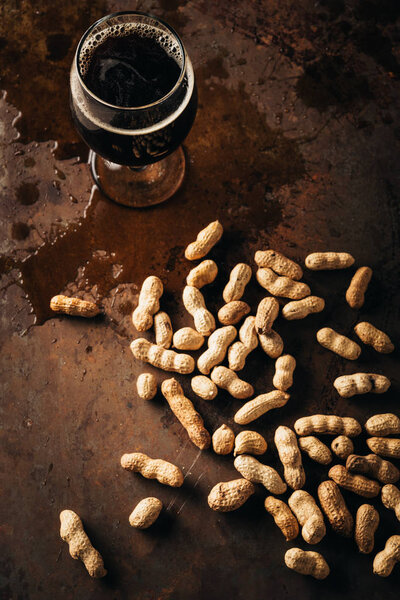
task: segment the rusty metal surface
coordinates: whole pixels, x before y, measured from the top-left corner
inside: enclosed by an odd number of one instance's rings
[[[339,401],[331,382],[339,374],[353,372],[354,366],[323,349],[315,341],[315,331],[325,323],[349,334],[358,317],[371,321],[399,340],[399,139],[399,6],[396,0],[220,2],[145,0],[132,6],[162,16],[180,31],[195,66],[199,92],[199,112],[186,144],[190,167],[183,187],[172,200],[151,210],[130,210],[113,204],[94,191],[86,163],[86,150],[72,127],[68,105],[68,72],[75,45],[86,27],[105,13],[128,8],[124,2],[89,1],[64,3],[3,1],[0,36],[1,86],[7,93],[0,101],[3,127],[0,176],[1,355],[1,599],[199,599],[317,598],[398,598],[400,567],[386,581],[372,574],[372,556],[359,555],[354,542],[328,534],[319,546],[333,572],[321,583],[288,571],[282,561],[287,544],[263,508],[262,488],[237,513],[216,514],[207,507],[207,492],[217,482],[238,477],[230,458],[196,450],[160,395],[147,404],[136,397],[135,379],[140,367],[134,363],[128,345],[135,333],[129,317],[141,282],[148,273],[159,273],[166,287],[163,306],[171,315],[175,328],[192,323],[182,307],[181,292],[189,266],[182,251],[201,226],[218,217],[225,226],[224,240],[211,252],[221,269],[216,282],[204,292],[213,311],[221,305],[221,293],[231,267],[240,260],[253,264],[253,251],[268,245],[301,262],[311,250],[350,250],[360,265],[370,265],[375,271],[365,306],[357,314],[343,300],[349,272],[304,274],[314,293],[327,298],[326,312],[301,322],[278,322],[276,327],[299,362],[289,404],[253,425],[271,444],[264,459],[277,466],[272,434],[279,423],[292,426],[296,417],[317,412],[334,412],[364,420],[375,412],[398,411],[398,352],[384,357],[364,348],[356,369],[383,372],[393,380],[388,394]],[[59,511],[65,508],[77,511],[110,572],[103,581],[92,581],[59,537]],[[134,449],[181,465],[187,477],[181,490],[170,489],[121,470],[119,456]],[[51,316],[48,306],[50,297],[63,291],[101,302],[105,315],[92,321]],[[137,501],[147,495],[157,495],[167,507],[158,523],[148,531],[134,531],[127,518]],[[232,426],[238,403],[222,391],[214,402],[194,400],[210,431],[225,423]],[[270,389],[274,365],[260,350],[255,350],[242,374],[261,392]],[[376,538],[377,551],[400,527],[392,513],[380,507],[381,523]],[[313,493],[328,471],[304,459],[308,480],[305,488]],[[264,295],[254,280],[245,295],[253,306]],[[363,499],[344,494],[353,514]],[[355,450],[366,454],[365,438],[361,435]],[[188,379],[179,378],[188,392]],[[292,544],[306,548],[300,538]]]

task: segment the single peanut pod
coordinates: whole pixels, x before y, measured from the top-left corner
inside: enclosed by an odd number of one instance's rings
[[[318,496],[321,507],[327,518],[333,530],[336,533],[345,537],[351,537],[353,529],[354,521],[352,516],[347,507],[343,497],[338,487],[335,482],[329,480],[321,483],[318,488]]]
[[[227,303],[234,301],[240,300],[244,293],[246,286],[250,280],[252,275],[252,271],[250,266],[244,263],[239,263],[231,270],[229,281],[225,287],[223,291],[223,300]]]
[[[309,435],[314,433],[332,435],[343,434],[349,437],[357,437],[361,432],[361,426],[356,419],[349,417],[341,417],[334,415],[327,415],[317,414],[311,416],[303,417],[297,420],[294,425],[294,429],[299,436]]]
[[[215,453],[222,455],[226,455],[231,453],[233,449],[235,437],[233,430],[224,424],[215,431],[212,437],[212,445]]]
[[[370,322],[359,322],[354,328],[354,330],[357,335],[364,344],[372,346],[374,350],[380,353],[387,354],[393,352],[395,347],[387,334],[375,327]]]
[[[290,395],[279,390],[274,390],[268,393],[260,395],[244,404],[236,413],[234,416],[234,422],[241,425],[245,425],[255,420],[271,410],[277,408],[284,406],[288,402]]]
[[[288,499],[289,506],[293,512],[302,528],[302,538],[309,544],[315,544],[319,543],[326,533],[326,530],[323,516],[313,497],[307,492],[303,490],[295,490]]]
[[[351,439],[344,435],[340,435],[333,440],[331,444],[331,448],[334,453],[342,460],[346,460],[348,456],[354,452],[354,445]]]
[[[185,308],[193,318],[194,320],[195,329],[203,336],[209,336],[216,327],[214,318],[210,311],[206,309],[203,295],[196,287],[190,286],[185,286],[183,293],[183,301]]]
[[[277,275],[269,268],[259,268],[257,271],[256,276],[258,283],[272,295],[275,296],[288,298],[294,300],[298,300],[310,295],[311,291],[307,284],[295,281],[287,277],[281,277]]]
[[[276,389],[283,391],[285,391],[290,388],[293,384],[293,373],[295,369],[296,365],[296,361],[294,357],[288,354],[280,356],[276,361],[275,366],[275,373],[273,379],[273,384]]]
[[[129,517],[129,522],[132,527],[139,529],[148,529],[158,518],[163,506],[162,502],[158,498],[152,497],[147,497],[140,501],[133,510]]]
[[[283,351],[284,345],[283,341],[280,335],[276,331],[272,330],[267,334],[262,334],[258,336],[259,338],[260,345],[265,353],[271,358],[275,359],[281,355]]]
[[[356,515],[355,534],[355,540],[360,552],[364,554],[368,554],[373,551],[374,543],[374,536],[380,521],[379,514],[372,505],[364,504],[358,508]]]
[[[189,260],[197,260],[203,258],[220,239],[223,233],[223,228],[218,220],[213,222],[212,222],[206,227],[198,233],[196,240],[187,246],[185,252],[185,257]]]
[[[277,317],[279,313],[279,303],[275,298],[271,297],[264,297],[260,302],[258,306],[256,315],[255,320],[255,326],[257,334],[266,334],[270,333],[273,324]]]
[[[306,479],[304,469],[302,464],[302,460],[295,433],[289,428],[285,426],[279,426],[275,432],[274,441],[281,461],[284,468],[284,477],[288,485],[295,490],[297,490],[303,487]]]
[[[249,481],[245,479],[237,479],[229,482],[221,482],[215,485],[210,492],[208,498],[208,503],[211,509],[220,512],[227,512],[236,510],[242,506],[255,491],[254,485]]]
[[[215,330],[210,336],[208,340],[208,349],[201,354],[197,362],[197,367],[202,374],[208,375],[213,367],[219,364],[224,360],[228,347],[236,337],[237,331],[235,327],[228,325]]]
[[[153,315],[158,312],[160,308],[159,301],[163,293],[163,285],[160,279],[156,276],[149,276],[143,282],[139,296],[138,304],[132,314],[132,321],[135,327],[139,331],[145,331],[151,328],[153,324]]]
[[[377,482],[367,478],[362,475],[353,475],[342,465],[336,465],[330,469],[328,475],[336,484],[345,489],[366,498],[371,498],[376,496],[379,494],[381,487]]]
[[[387,484],[382,487],[381,496],[382,502],[385,507],[390,510],[394,511],[397,518],[400,522],[400,490],[395,485],[391,484]]]
[[[308,315],[321,312],[325,307],[325,303],[324,299],[317,296],[309,296],[300,300],[288,302],[282,309],[282,315],[285,319],[290,320],[295,320],[302,319],[308,316]]]
[[[369,418],[365,424],[365,429],[371,436],[382,437],[386,436],[400,433],[400,418],[396,415],[392,413],[385,413],[381,414],[376,414]]]
[[[388,577],[397,563],[400,562],[400,535],[392,535],[387,541],[384,549],[376,555],[373,564],[373,570],[374,574],[384,577]]]
[[[233,325],[237,323],[245,316],[251,311],[250,306],[246,302],[238,301],[232,301],[222,306],[218,313],[218,318],[221,323],[225,325]]]
[[[204,260],[190,271],[186,279],[187,285],[195,287],[199,289],[206,285],[212,283],[215,279],[218,273],[218,268],[216,263],[212,260]]]
[[[234,462],[234,466],[243,477],[253,483],[258,483],[263,485],[270,492],[277,495],[285,493],[287,487],[276,470],[269,466],[261,463],[254,456],[244,455],[240,455],[235,458]]]
[[[355,260],[351,254],[343,252],[317,252],[308,255],[305,260],[306,267],[311,270],[334,270],[347,268],[354,264]]]
[[[142,373],[138,376],[136,384],[137,388],[137,392],[140,398],[144,400],[150,400],[154,398],[157,392],[157,383],[155,378],[152,373]]]
[[[303,275],[302,268],[298,264],[277,251],[270,249],[265,251],[256,251],[254,259],[258,267],[263,268],[270,268],[279,275],[285,276],[292,279],[297,280],[301,279]]]
[[[368,393],[373,393],[380,394],[386,392],[390,386],[390,380],[386,377],[382,375],[370,373],[356,373],[354,374],[341,376],[335,379],[333,384],[341,397],[345,398],[349,398],[353,396]]]
[[[90,576],[94,578],[102,578],[108,573],[104,566],[102,556],[93,546],[83,527],[83,524],[80,518],[74,511],[66,509],[60,512],[60,535],[63,540],[69,544],[69,552],[72,558],[81,560],[84,564]]]
[[[166,312],[160,311],[154,315],[154,321],[155,339],[157,345],[167,349],[170,348],[173,334],[172,326],[171,321],[169,316]]]
[[[346,292],[346,300],[350,307],[356,309],[360,309],[364,304],[365,298],[365,294],[371,279],[373,273],[371,267],[362,267],[357,269],[356,273],[354,275]]]
[[[327,465],[332,461],[332,455],[328,447],[322,442],[317,438],[313,436],[308,436],[304,437],[299,437],[298,444],[301,450],[306,453],[309,457],[317,463]]]
[[[258,346],[258,338],[255,329],[255,317],[249,315],[245,320],[239,331],[239,337],[240,341],[233,343],[228,350],[228,361],[230,369],[236,371],[240,370],[244,368],[246,359],[250,352],[251,352]]]
[[[211,379],[218,387],[227,391],[236,399],[245,399],[254,394],[254,388],[248,383],[240,379],[239,378],[234,371],[222,366],[219,366],[214,368],[211,374]]]
[[[173,345],[176,349],[183,350],[196,350],[200,349],[204,342],[204,336],[199,333],[194,329],[190,327],[185,327],[176,331],[173,337]]]
[[[297,537],[299,533],[299,523],[286,503],[279,499],[269,495],[265,500],[264,503],[265,508],[270,515],[274,518],[275,523],[279,528],[287,541],[291,541]]]
[[[162,347],[151,343],[147,340],[143,338],[138,338],[131,343],[130,348],[135,358],[142,361],[150,364],[160,369],[167,371],[177,372],[181,374],[187,374],[192,372],[195,367],[194,359],[190,355],[184,354],[179,354],[171,350],[167,350]]]
[[[261,455],[265,453],[267,449],[267,443],[263,436],[257,432],[253,431],[246,430],[241,432],[235,437],[234,455],[235,457],[242,454],[248,454]]]
[[[211,437],[204,425],[202,417],[195,409],[191,401],[185,397],[181,386],[176,379],[172,378],[162,382],[161,389],[162,393],[167,401],[172,411],[186,430],[190,439],[199,449],[203,450],[209,448],[211,441]]]
[[[400,439],[396,438],[371,437],[366,440],[367,445],[372,452],[381,456],[389,458],[400,458]]]
[[[310,575],[316,579],[319,580],[325,579],[330,574],[330,569],[325,559],[320,553],[311,551],[304,551],[299,548],[292,548],[286,552],[284,560],[287,567],[302,575]]]
[[[93,317],[99,314],[101,310],[97,305],[91,302],[72,297],[68,297],[63,295],[56,295],[50,299],[50,307],[53,312],[67,314],[73,316],[78,316],[88,318]]]
[[[400,471],[390,462],[383,459],[375,454],[371,454],[363,456],[352,454],[348,456],[346,463],[346,469],[353,473],[359,473],[378,480],[379,481],[386,484],[391,484],[398,481],[400,477]]]
[[[144,477],[148,479],[155,479],[162,484],[174,487],[179,487],[183,484],[184,478],[183,474],[180,468],[170,462],[160,459],[153,459],[144,453],[136,452],[135,453],[125,454],[121,457],[121,466],[127,470],[139,473]]]
[[[218,395],[218,391],[217,387],[213,381],[207,377],[202,375],[192,377],[191,382],[191,387],[194,393],[198,396],[205,400],[209,401],[214,399]]]
[[[361,352],[360,346],[345,336],[337,333],[331,328],[326,327],[319,330],[316,336],[318,341],[324,348],[328,349],[342,357],[351,360],[356,360],[359,356]]]

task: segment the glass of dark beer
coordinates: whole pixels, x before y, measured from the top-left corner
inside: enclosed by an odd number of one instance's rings
[[[148,206],[162,202],[171,197],[181,185],[185,171],[185,157],[181,144],[191,129],[197,109],[197,95],[192,64],[178,35],[168,24],[153,16],[139,12],[126,11],[108,15],[92,25],[80,40],[71,69],[70,84],[70,100],[73,119],[79,133],[91,150],[89,158],[94,178],[101,190],[114,201],[132,207]]]

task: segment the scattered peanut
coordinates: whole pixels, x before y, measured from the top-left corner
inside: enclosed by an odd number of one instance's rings
[[[282,339],[280,335],[275,331],[271,329],[270,334],[262,334],[258,336],[259,338],[260,345],[265,353],[271,358],[276,358],[280,356],[283,352],[284,344]]]
[[[303,490],[298,490],[293,492],[288,501],[289,506],[293,512],[302,528],[302,536],[305,541],[310,544],[315,544],[319,543],[326,533],[325,525],[322,513],[312,496],[307,492]]]
[[[286,491],[287,487],[276,470],[269,466],[261,463],[254,456],[244,455],[237,456],[234,461],[234,466],[243,477],[253,483],[258,483],[263,485],[270,492],[277,495],[282,494]]]
[[[69,551],[72,558],[81,560],[84,564],[90,576],[94,578],[103,578],[107,573],[101,555],[92,545],[89,538],[84,530],[82,522],[79,516],[73,511],[68,509],[61,511],[60,516],[61,527],[60,528],[60,535],[63,540],[69,544]]]
[[[384,549],[376,555],[373,564],[373,573],[382,577],[386,577],[390,575],[397,562],[400,562],[400,535],[392,535],[387,541]]]
[[[254,259],[258,267],[263,268],[267,267],[270,268],[279,275],[285,276],[292,279],[299,280],[303,275],[302,268],[298,264],[277,251],[270,249],[265,251],[256,251]]]
[[[215,328],[215,320],[211,312],[206,309],[203,295],[196,287],[190,286],[185,286],[183,293],[183,302],[186,309],[193,318],[194,320],[195,329],[202,335],[206,336],[210,335]]]
[[[310,575],[319,580],[325,579],[329,575],[330,571],[329,567],[325,559],[320,553],[312,551],[304,551],[299,548],[292,548],[285,553],[285,563],[287,567],[302,575]]]
[[[379,524],[379,514],[373,506],[368,504],[363,504],[358,509],[356,514],[355,535],[355,540],[360,552],[364,554],[368,554],[373,551],[374,543],[374,536]]]
[[[311,270],[330,270],[347,268],[354,264],[355,260],[350,254],[343,252],[317,252],[308,255],[305,260],[306,267]]]
[[[146,529],[152,525],[157,519],[162,509],[163,505],[159,499],[154,497],[147,497],[140,501],[129,516],[129,522],[132,527],[139,529]]]
[[[233,268],[231,272],[229,281],[225,287],[223,291],[223,300],[227,303],[234,301],[240,300],[244,293],[246,286],[250,280],[252,275],[252,271],[250,266],[243,263],[239,263]]]
[[[330,469],[328,475],[336,484],[345,489],[366,498],[371,498],[377,496],[380,491],[380,486],[377,482],[367,478],[362,475],[353,475],[342,465],[336,465]]]
[[[285,319],[290,320],[295,320],[302,319],[308,316],[308,315],[321,312],[325,307],[325,303],[324,299],[317,296],[309,296],[303,299],[289,302],[282,308],[282,314]]]
[[[151,328],[153,324],[153,315],[160,310],[159,300],[163,293],[163,285],[160,279],[156,276],[149,276],[144,281],[139,295],[138,304],[132,315],[132,321],[135,327],[139,331],[145,331]]]
[[[279,426],[275,432],[274,441],[281,461],[284,467],[284,477],[288,485],[295,490],[297,490],[303,487],[306,479],[304,469],[302,464],[302,460],[295,433],[289,428],[285,426]]]
[[[345,398],[349,398],[355,395],[369,393],[369,392],[379,394],[386,392],[390,386],[390,380],[386,377],[382,375],[370,373],[356,373],[351,375],[346,375],[336,378],[333,384],[341,397]]]
[[[286,277],[281,277],[277,275],[269,268],[259,268],[257,271],[256,276],[258,283],[272,295],[287,298],[294,300],[298,300],[310,295],[311,293],[309,286],[304,283],[298,282]]]
[[[279,390],[274,390],[268,393],[260,395],[246,403],[238,410],[234,416],[234,422],[241,425],[245,425],[255,420],[270,410],[284,406],[288,401],[290,397],[288,394]]]
[[[196,350],[200,349],[204,342],[204,336],[199,333],[194,329],[190,327],[185,327],[176,331],[173,337],[173,346],[180,350]]]
[[[387,334],[373,326],[370,322],[359,322],[354,328],[354,330],[357,335],[364,344],[372,346],[374,350],[380,353],[387,354],[393,352],[394,348],[395,348],[390,338]]]
[[[143,338],[138,338],[131,343],[130,347],[133,354],[136,359],[143,361],[163,370],[177,372],[181,374],[187,374],[192,372],[196,366],[194,360],[190,355],[184,354],[179,354],[171,350],[168,350],[154,344]]]
[[[155,378],[152,373],[142,373],[138,376],[136,384],[137,388],[137,392],[140,398],[144,400],[150,400],[154,398],[157,392],[157,383]]]
[[[400,471],[390,462],[383,459],[375,454],[371,454],[363,456],[352,454],[348,456],[346,463],[346,469],[353,473],[359,473],[378,480],[383,483],[389,484],[397,482],[400,477]]]
[[[388,509],[393,510],[398,520],[400,521],[400,490],[395,485],[391,484],[387,484],[382,487],[381,496],[383,505]]]
[[[215,330],[210,336],[208,340],[208,349],[201,354],[197,362],[197,367],[202,374],[208,375],[213,367],[219,364],[224,360],[228,347],[236,337],[237,332],[236,328],[231,325],[225,326]]]
[[[217,219],[216,221],[212,222],[199,232],[195,241],[191,243],[186,247],[185,256],[188,260],[195,260],[203,258],[220,239],[223,233],[223,227]]]
[[[221,323],[225,325],[233,325],[237,323],[245,316],[250,312],[250,306],[246,302],[238,301],[232,301],[222,306],[218,313],[218,318]]]
[[[181,386],[176,379],[172,378],[162,382],[161,389],[162,393],[167,401],[172,411],[186,430],[190,439],[196,446],[202,450],[206,449],[210,446],[211,440],[210,434],[204,426],[203,420],[201,416],[195,409],[191,401],[185,397]]]
[[[269,495],[265,500],[264,505],[266,510],[273,517],[276,524],[282,532],[287,542],[294,539],[299,535],[299,526],[296,518],[286,503],[279,499]]]
[[[348,456],[354,452],[354,445],[351,439],[344,435],[340,435],[333,440],[331,444],[331,448],[334,453],[342,460],[346,460]]]
[[[192,377],[191,382],[191,386],[194,393],[198,396],[205,400],[213,400],[217,395],[218,391],[217,387],[213,381],[207,377],[202,375]]]
[[[219,366],[214,368],[211,374],[211,379],[219,388],[227,390],[235,399],[243,399],[247,398],[253,394],[254,390],[252,386],[238,377],[235,372],[224,366]]]
[[[233,430],[224,424],[215,431],[212,437],[212,442],[213,448],[216,454],[225,455],[230,454],[232,451],[234,446],[235,436]]]
[[[389,458],[400,458],[400,439],[396,438],[371,437],[366,440],[367,445],[372,452],[381,456]]]
[[[221,482],[215,485],[210,492],[208,498],[208,503],[211,509],[220,512],[227,512],[236,510],[242,506],[255,491],[254,485],[249,481],[245,479],[237,479],[229,482]]]
[[[309,435],[314,433],[331,435],[344,434],[345,436],[352,437],[358,436],[361,432],[361,426],[356,419],[349,417],[341,417],[334,415],[327,415],[318,414],[300,418],[294,423],[294,429],[299,436]]]
[[[296,365],[296,361],[294,357],[288,354],[280,356],[276,361],[275,366],[275,373],[273,379],[273,384],[276,389],[283,391],[285,391],[290,388],[293,384],[293,373],[295,369]]]
[[[384,413],[382,414],[376,414],[369,418],[365,424],[365,429],[371,436],[384,437],[389,435],[398,434],[400,433],[400,418],[396,415],[392,413]]]
[[[161,459],[153,459],[144,453],[136,452],[135,453],[125,454],[121,457],[121,466],[127,470],[139,473],[144,477],[148,479],[155,479],[161,483],[173,487],[179,487],[183,484],[184,478],[183,474],[180,468],[171,463]]]
[[[365,298],[365,294],[372,276],[372,269],[369,267],[362,267],[357,270],[352,279],[346,293],[345,297],[347,302],[351,308],[358,309],[362,307],[364,303]]]
[[[346,537],[350,537],[352,533],[354,521],[352,516],[347,507],[343,497],[338,487],[335,482],[329,480],[321,483],[318,488],[318,496],[322,509],[326,516],[333,530],[340,535]]]
[[[277,317],[279,313],[279,303],[275,298],[271,297],[264,297],[260,302],[258,306],[256,315],[255,320],[255,327],[258,334],[269,334],[272,328],[272,326]]]
[[[165,312],[160,311],[154,315],[154,324],[155,336],[156,344],[166,349],[170,348],[173,334],[171,321],[169,315]]]
[[[186,279],[187,285],[195,287],[199,289],[206,285],[212,283],[215,279],[218,273],[218,268],[216,263],[212,260],[204,260],[190,271]]]
[[[101,310],[96,304],[73,297],[69,297],[62,295],[56,295],[50,299],[50,307],[54,312],[67,314],[73,316],[79,316],[88,318],[93,317],[99,314]]]
[[[337,333],[331,328],[326,327],[319,330],[316,336],[318,341],[324,348],[328,349],[342,357],[351,360],[356,360],[359,356],[361,352],[360,346],[345,336]]]
[[[239,331],[239,337],[240,341],[236,342],[229,347],[228,352],[228,356],[229,368],[235,371],[240,370],[244,368],[246,359],[249,353],[253,351],[258,346],[258,338],[255,329],[255,317],[249,315],[245,320]]]
[[[332,456],[331,452],[327,446],[317,438],[313,436],[307,436],[305,437],[300,437],[298,441],[299,446],[301,450],[305,452],[310,458],[320,464],[329,464],[332,460]]]
[[[249,454],[260,455],[265,453],[267,449],[267,443],[262,435],[254,431],[245,430],[241,432],[237,435],[235,439],[234,456],[245,454]]]

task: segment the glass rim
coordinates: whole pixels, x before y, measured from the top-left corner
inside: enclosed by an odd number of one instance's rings
[[[78,44],[74,59],[77,74],[80,84],[91,97],[101,104],[115,110],[137,111],[152,108],[158,106],[170,97],[178,88],[182,82],[186,71],[186,51],[182,41],[176,31],[167,23],[162,19],[150,13],[146,13],[142,11],[119,11],[107,15],[99,19],[90,26],[83,34]],[[111,104],[103,100],[94,93],[90,89],[85,83],[82,78],[79,66],[79,56],[84,42],[93,29],[101,23],[115,17],[125,15],[136,15],[150,18],[164,26],[176,39],[181,50],[183,59],[180,74],[177,81],[168,93],[156,101],[152,103],[144,105],[132,107],[126,107]]]

